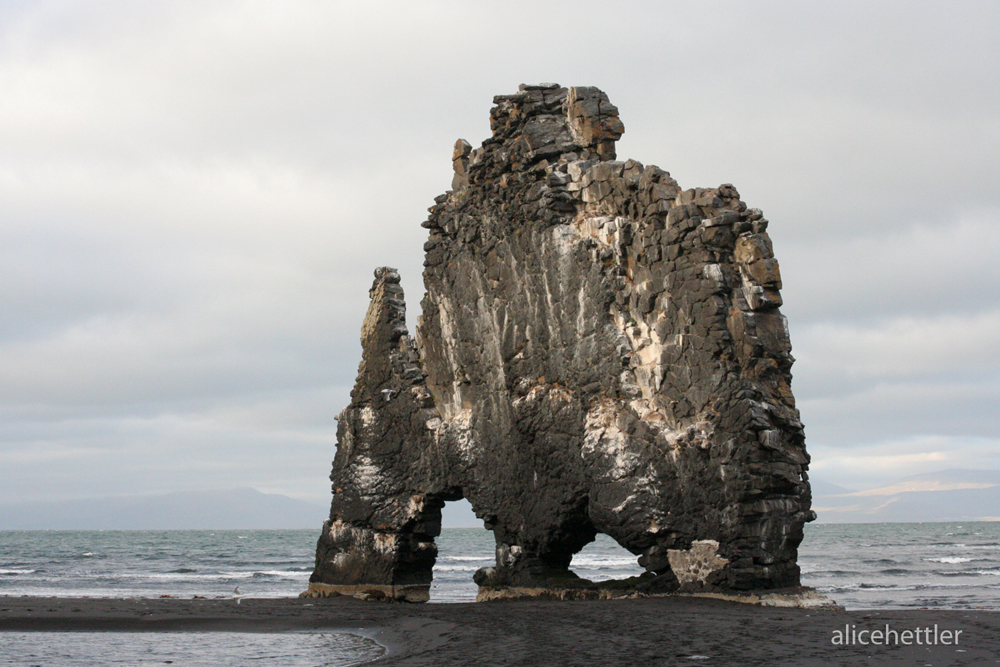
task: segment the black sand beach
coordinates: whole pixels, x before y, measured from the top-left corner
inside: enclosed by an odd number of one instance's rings
[[[239,605],[229,600],[0,597],[0,631],[102,631],[106,632],[211,631],[271,632],[342,629],[370,636],[390,650],[374,664],[418,666],[466,665],[645,666],[702,664],[707,665],[979,665],[1000,664],[1000,613],[980,610],[835,611],[831,610],[768,608],[707,599],[659,598],[588,601],[509,601],[485,603],[408,605],[358,601],[352,598],[314,599],[244,599]],[[855,632],[890,629],[890,645],[834,645],[835,634],[846,628]],[[934,645],[934,626],[939,638]]]

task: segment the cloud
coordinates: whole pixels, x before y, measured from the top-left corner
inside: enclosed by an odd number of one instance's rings
[[[976,381],[945,377],[923,382],[878,382],[829,396],[815,398],[799,396],[799,403],[809,443],[846,447],[875,444],[886,439],[919,435],[999,437],[1000,433],[995,416],[995,406],[1000,398],[1000,383],[994,378]]]
[[[839,238],[785,243],[775,230],[775,243],[784,281],[785,312],[792,318],[793,335],[802,336],[802,324],[808,328],[819,322],[870,322],[887,318],[912,319],[915,325],[941,315],[974,313],[1000,307],[1000,273],[992,250],[1000,241],[1000,207],[931,223],[916,219],[902,229],[888,230],[876,225],[866,233],[844,233]]]
[[[601,86],[619,107],[627,129],[618,154],[660,165],[689,187],[731,182],[770,218],[796,356],[795,385],[818,471],[840,451],[898,454],[895,443],[956,433],[992,444],[1000,281],[993,250],[999,242],[1000,48],[993,31],[1000,13],[994,2],[910,9],[903,3],[641,2],[608,15],[605,5],[510,2],[503,10],[474,2],[185,1],[149,3],[47,0],[0,4],[0,411],[0,453],[15,481],[0,484],[0,501],[37,494],[89,495],[251,484],[278,493],[325,495],[336,413],[346,404],[359,358],[358,334],[374,267],[391,264],[401,270],[412,325],[419,309],[424,211],[451,182],[451,146],[458,136],[477,144],[487,137],[490,98],[528,81]]]
[[[826,373],[840,372],[852,376],[887,378],[925,377],[952,374],[995,376],[1000,369],[1000,359],[993,355],[1000,345],[1000,309],[987,312],[965,315],[948,314],[936,317],[913,316],[897,318],[869,327],[847,324],[812,327],[805,335],[810,348],[823,350],[823,357],[812,360],[814,367],[823,365]]]
[[[4,418],[0,433],[0,466],[5,472],[5,498],[23,500],[63,499],[91,495],[148,494],[182,490],[252,486],[316,502],[328,501],[329,484],[326,478],[335,449],[336,413],[346,402],[349,387],[335,386],[238,395],[190,401],[167,412],[160,402],[158,409],[144,415],[140,410],[102,416],[86,409],[75,412],[36,410],[15,420],[9,411],[0,412]]]

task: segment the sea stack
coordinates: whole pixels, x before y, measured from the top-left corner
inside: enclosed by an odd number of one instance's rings
[[[490,136],[478,149],[461,139],[455,145],[453,189],[436,198],[428,218],[422,310],[413,338],[407,330],[400,276],[391,268],[377,269],[362,330],[363,356],[349,406],[339,415],[331,513],[322,530],[307,596],[347,594],[366,598],[427,601],[444,502],[466,498],[496,539],[496,565],[476,573],[481,599],[524,596],[580,598],[689,591],[740,592],[798,587],[796,556],[804,523],[813,519],[804,435],[790,386],[793,358],[780,294],[781,280],[763,213],[744,204],[733,185],[683,190],[666,170],[616,158],[615,143],[625,130],[616,108],[599,88],[540,84],[494,98]],[[592,584],[571,573],[571,558],[602,532],[636,555],[647,574],[624,582]]]

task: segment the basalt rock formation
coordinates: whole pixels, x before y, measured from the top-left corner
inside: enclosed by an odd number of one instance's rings
[[[491,137],[475,150],[462,139],[455,144],[453,189],[436,198],[428,219],[422,312],[414,338],[409,337],[399,276],[392,268],[377,269],[362,333],[363,356],[351,403],[340,415],[331,514],[322,531],[308,595],[352,594],[414,601],[427,600],[444,502],[465,497],[496,539],[496,566],[477,572],[481,600],[500,595],[588,596],[681,590],[745,591],[799,586],[796,552],[804,523],[812,519],[803,430],[790,388],[792,357],[785,318],[779,313],[781,279],[762,212],[746,206],[733,186],[682,190],[668,172],[615,156],[615,142],[625,130],[616,109],[599,89],[542,84],[494,99]],[[597,586],[576,578],[569,568],[572,556],[602,532],[636,555],[647,573],[630,581]]]

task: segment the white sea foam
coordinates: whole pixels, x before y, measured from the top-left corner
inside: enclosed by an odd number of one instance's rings
[[[255,570],[253,571],[228,571],[219,573],[216,578],[222,577],[234,579],[243,578],[251,578],[265,576],[292,577],[293,578],[308,578],[310,572],[299,571],[277,570],[271,570],[265,571]]]
[[[467,572],[471,573],[476,571],[478,568],[473,566],[451,565],[435,565],[434,572]]]
[[[952,556],[954,557],[923,558],[922,560],[930,562],[936,562],[950,564],[956,564],[970,562],[977,559],[965,557]]]
[[[113,576],[117,578],[132,580],[174,581],[181,581],[198,580],[203,581],[218,580],[224,576],[220,574],[179,573],[122,573]]]
[[[299,579],[307,579],[311,572],[283,570],[279,571],[236,571],[212,573],[185,573],[169,572],[165,573],[153,572],[130,572],[108,575],[113,578],[129,580],[172,581],[219,581],[233,579],[251,579],[255,577],[269,576]]]
[[[612,569],[632,568],[636,567],[636,557],[627,558],[625,557],[608,557],[604,558],[596,557],[588,558],[574,558],[570,567],[579,568],[595,569],[614,568]]]

